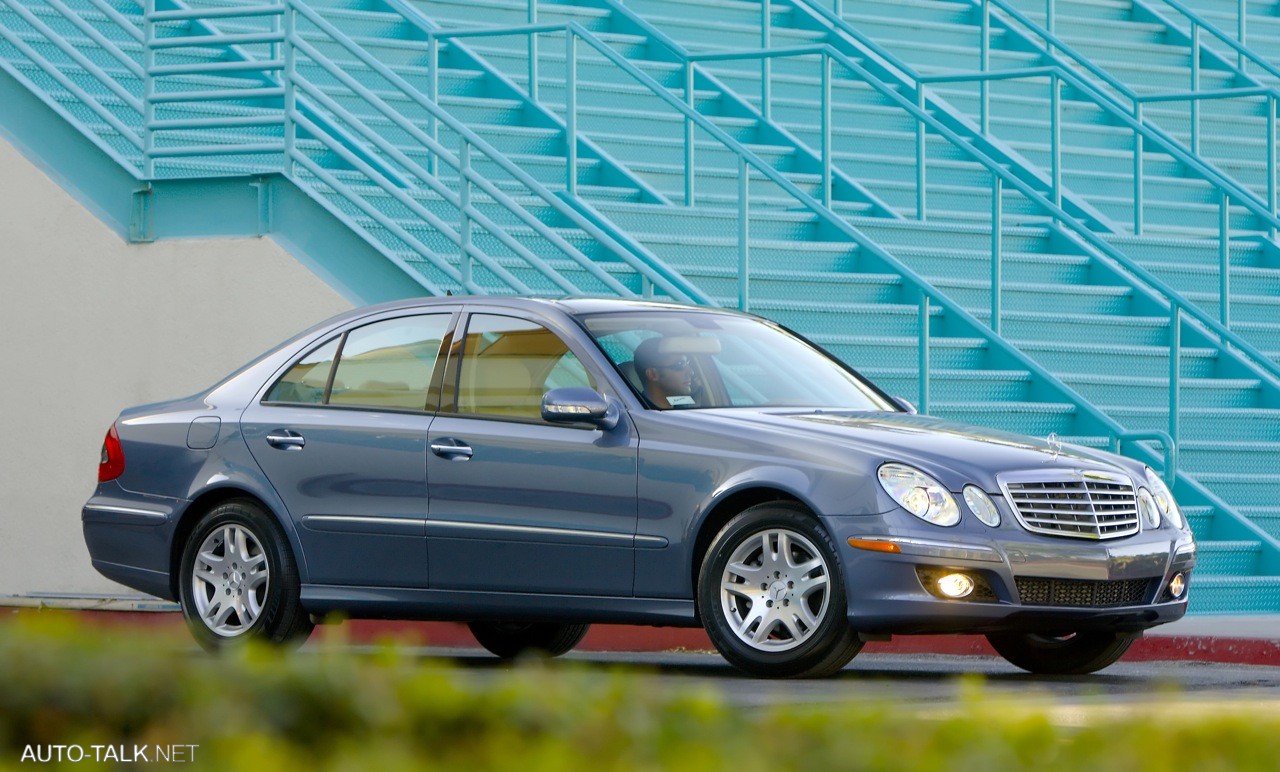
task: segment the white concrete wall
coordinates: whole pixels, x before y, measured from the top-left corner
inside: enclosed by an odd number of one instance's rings
[[[0,596],[51,593],[95,595],[133,593],[100,577],[91,567],[81,532],[80,508],[96,486],[96,472],[103,434],[123,407],[195,393],[270,347],[309,325],[352,306],[270,239],[230,239],[127,244],[12,147],[0,139],[0,436]]]

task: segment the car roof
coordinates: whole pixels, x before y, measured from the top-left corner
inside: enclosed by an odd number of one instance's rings
[[[738,312],[666,301],[612,297],[595,297],[585,296],[553,299],[512,296],[456,295],[455,296],[410,298],[357,308],[330,321],[335,322],[374,313],[404,309],[463,304],[475,306],[489,306],[533,311],[555,309],[573,316],[585,314],[653,310],[701,310],[736,314]]]

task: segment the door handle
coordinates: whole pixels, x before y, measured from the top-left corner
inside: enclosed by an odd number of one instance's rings
[[[305,445],[305,439],[302,435],[287,429],[277,429],[267,434],[266,441],[273,447],[284,450],[302,450]]]
[[[431,451],[438,456],[456,461],[462,461],[469,460],[473,455],[473,449],[461,441],[450,438],[445,438],[430,445]]]

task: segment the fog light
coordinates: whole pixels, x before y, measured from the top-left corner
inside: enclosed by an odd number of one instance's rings
[[[973,579],[966,575],[958,573],[945,575],[937,580],[937,586],[940,592],[947,597],[957,599],[966,597],[972,593],[975,587]]]
[[[1174,576],[1169,585],[1169,592],[1172,597],[1176,599],[1182,597],[1186,587],[1186,582],[1183,574],[1179,573]]]

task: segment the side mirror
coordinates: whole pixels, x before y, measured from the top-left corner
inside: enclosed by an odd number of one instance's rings
[[[591,388],[583,387],[563,387],[548,391],[544,396],[541,403],[541,413],[543,420],[553,423],[589,423],[608,431],[618,425],[619,419],[618,408],[610,403],[605,397]]]
[[[918,414],[918,408],[911,402],[901,397],[893,396],[891,398],[894,404],[898,406],[902,410],[913,415]]]

